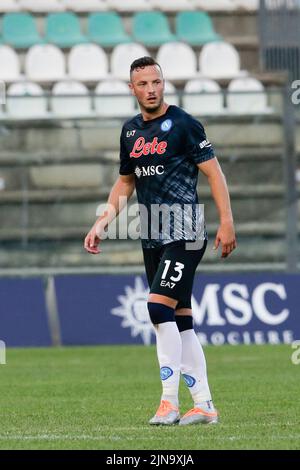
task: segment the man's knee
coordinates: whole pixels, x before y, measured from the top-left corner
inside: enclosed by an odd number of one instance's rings
[[[175,321],[175,314],[174,309],[166,305],[159,303],[149,302],[147,303],[149,314],[151,321],[154,325],[167,322]]]
[[[188,330],[193,329],[193,319],[192,315],[177,315],[176,314],[175,319],[179,332],[182,332]]]

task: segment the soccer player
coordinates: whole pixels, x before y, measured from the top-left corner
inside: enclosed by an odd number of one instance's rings
[[[196,187],[199,169],[207,178],[219,213],[220,222],[213,249],[222,248],[222,258],[226,258],[237,247],[232,214],[226,181],[212,147],[206,137],[203,126],[195,119],[177,106],[169,105],[164,101],[164,81],[161,67],[150,57],[143,57],[134,61],[131,66],[129,87],[139,103],[141,113],[126,122],[123,127],[120,140],[120,174],[109,195],[107,209],[97,220],[85,239],[84,246],[89,253],[96,254],[100,252],[99,244],[107,227],[123,208],[135,189],[140,207],[146,208],[146,216],[141,217],[142,243],[145,267],[150,289],[148,304],[149,316],[155,328],[157,351],[162,387],[161,402],[156,413],[149,423],[155,425],[218,423],[218,414],[213,404],[207,377],[205,355],[193,328],[191,300],[193,282],[196,269],[204,254],[207,243],[206,227],[201,225],[201,207],[198,203]],[[180,418],[178,396],[180,373],[189,389],[194,403],[194,407]],[[161,206],[172,209],[170,220],[167,224],[154,209]],[[183,219],[189,223],[181,223]]]

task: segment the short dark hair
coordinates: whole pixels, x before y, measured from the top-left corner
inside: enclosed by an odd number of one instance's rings
[[[149,56],[145,56],[143,57],[142,57],[133,61],[130,67],[130,77],[132,73],[132,72],[137,69],[140,68],[144,68],[148,66],[151,66],[156,65],[161,69],[160,65],[151,57]]]

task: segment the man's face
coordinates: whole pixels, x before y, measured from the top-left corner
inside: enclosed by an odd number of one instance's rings
[[[143,68],[139,68],[134,70],[131,75],[131,82],[129,85],[133,95],[136,97],[141,108],[142,109],[149,113],[155,113],[160,107],[163,102],[164,81],[161,72],[160,68],[156,65],[151,65]]]

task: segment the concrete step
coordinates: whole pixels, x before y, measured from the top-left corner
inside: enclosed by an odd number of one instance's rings
[[[21,190],[1,191],[0,205],[15,204],[22,205],[24,200],[28,203],[42,203],[75,202],[87,201],[94,202],[105,202],[111,188],[111,186],[103,186],[96,191],[95,188],[52,189],[20,191]],[[265,197],[266,198],[281,198],[284,194],[284,186],[281,184],[263,184],[249,185],[229,185],[230,194],[233,198],[240,199],[247,199],[248,197],[257,198]],[[199,196],[203,198],[210,198],[211,192],[207,182],[204,184],[205,179],[200,181],[198,188]],[[135,196],[132,197],[133,202],[137,202]],[[298,184],[298,189],[300,192],[300,184]]]
[[[0,264],[2,269],[6,268],[31,267],[52,267],[56,268],[71,267],[81,269],[81,267],[114,266],[134,266],[143,264],[142,253],[139,241],[134,242],[122,241],[106,241],[101,244],[102,253],[96,256],[88,254],[83,247],[82,240],[73,241],[41,242],[31,242],[22,246],[19,244],[2,244],[0,251]],[[217,254],[213,249],[213,239],[212,237],[205,255],[204,263],[210,265],[218,265],[221,272],[223,265],[247,263],[284,263],[285,259],[285,242],[283,237],[266,239],[263,237],[246,237],[239,240],[238,249],[227,259],[223,261],[220,257],[220,249]],[[300,244],[299,242],[298,258],[300,253]]]
[[[110,164],[92,163],[84,163],[82,164],[72,164],[48,165],[17,167],[0,167],[0,179],[3,181],[2,186],[7,190],[20,190],[24,191],[26,187],[28,190],[37,189],[57,189],[62,188],[69,189],[76,188],[80,190],[89,188],[95,190],[102,187],[112,186],[118,177],[119,171],[119,166],[115,163]]]
[[[212,264],[200,264],[196,272],[207,273],[235,273],[233,274],[242,273],[281,272],[286,272],[287,270],[286,261],[274,263],[272,262],[255,263],[251,262],[248,263],[222,264],[222,269],[218,263]],[[0,268],[0,277],[26,278],[27,277],[41,277],[46,279],[50,276],[67,275],[78,275],[79,271],[77,267],[70,267],[65,266],[61,267],[31,267],[3,268],[5,269]],[[123,274],[144,275],[145,273],[144,265],[112,266],[99,266],[88,266],[80,267],[80,274],[85,275],[106,274],[104,275],[117,274]],[[298,270],[300,270],[300,262],[298,265]]]
[[[87,156],[80,154],[68,155],[60,159],[56,156],[27,154],[23,155],[15,154],[1,154],[0,159],[0,179],[5,190],[43,189],[60,188],[70,189],[75,188],[80,190],[89,188],[97,191],[104,186],[110,188],[118,177],[119,167],[119,154],[115,152],[98,156],[94,154]],[[278,148],[277,152],[267,149],[263,150],[257,149],[250,150],[240,149],[232,149],[232,150],[217,148],[216,152],[224,173],[230,185],[246,184],[250,185],[265,184],[266,180],[270,184],[281,184],[283,179],[283,169],[282,154]],[[206,179],[200,173],[199,177],[202,184]],[[259,171],[256,170],[259,164]]]
[[[102,149],[100,152],[92,150],[83,151],[77,148],[62,151],[57,148],[50,151],[46,149],[41,149],[28,152],[23,150],[19,151],[0,149],[0,167],[8,168],[21,167],[38,167],[47,165],[92,164],[99,163],[105,165],[119,162],[119,149],[113,150]],[[260,162],[277,160],[282,158],[282,145],[276,148],[258,144],[255,146],[238,146],[214,145],[218,158],[222,161],[230,160],[246,162],[262,161]],[[300,161],[300,151],[298,157]]]
[[[102,191],[76,190],[59,190],[29,191],[24,193],[20,191],[5,191],[1,193],[0,206],[0,218],[2,227],[25,227],[32,228],[58,226],[64,227],[83,226],[89,226],[95,219],[99,205],[105,204],[108,190],[105,188],[105,196]],[[257,221],[283,222],[285,215],[284,189],[282,185],[254,186],[229,186],[233,211],[236,221],[241,222]],[[208,222],[214,222],[217,218],[217,212],[208,187],[200,187],[200,202],[204,204],[205,216]],[[136,203],[134,197],[130,203]]]
[[[81,150],[83,154],[87,151],[94,152],[106,150],[119,150],[119,140],[121,128],[124,120],[113,120],[90,119],[82,120],[9,121],[0,123],[0,145],[2,152],[9,151],[16,151],[28,153],[42,150],[45,152],[52,153]],[[257,147],[259,141],[266,147],[281,148],[284,140],[284,134],[280,116],[276,114],[252,116],[226,115],[218,116],[202,116],[200,120],[205,124],[208,137],[215,146],[237,148],[235,147],[247,146]],[[300,135],[298,139],[300,143]]]
[[[30,241],[46,241],[50,242],[55,241],[66,241],[73,240],[82,241],[89,230],[91,226],[77,226],[72,227],[50,226],[49,227],[43,226],[35,228],[21,229],[23,228],[17,227],[8,228],[6,227],[0,228],[0,241],[7,243],[15,243],[13,242],[27,243]],[[264,237],[265,239],[282,238],[285,236],[286,231],[286,227],[284,223],[280,223],[272,222],[268,223],[260,222],[259,224],[255,222],[246,223],[236,223],[235,228],[238,240],[245,238]],[[218,226],[219,225],[207,223],[207,230],[210,238],[214,238],[217,232]],[[299,234],[300,232],[300,223],[299,225]]]

